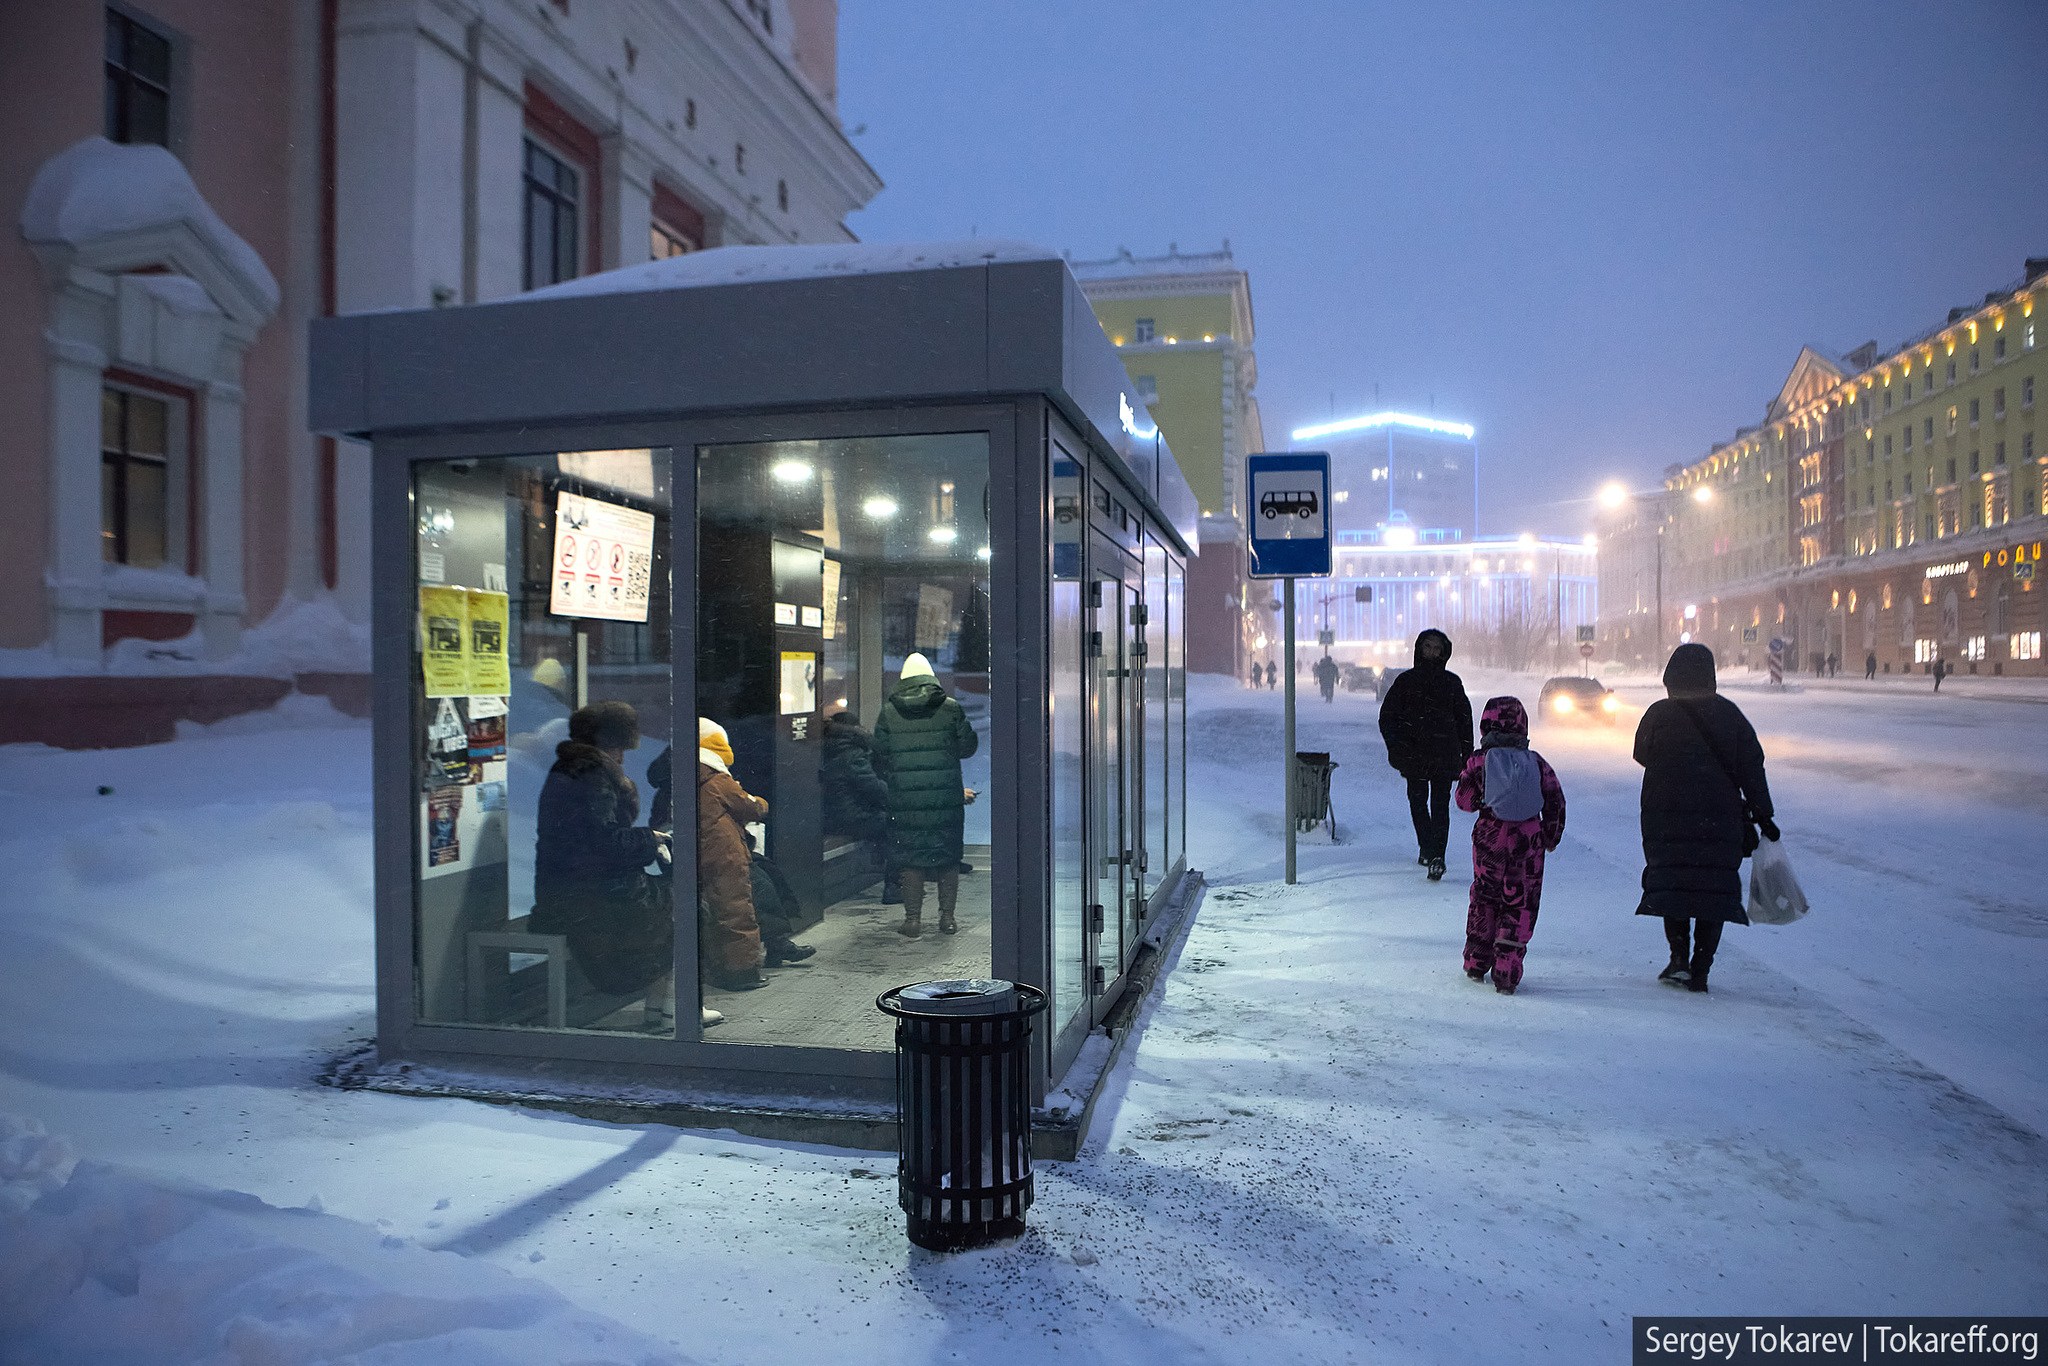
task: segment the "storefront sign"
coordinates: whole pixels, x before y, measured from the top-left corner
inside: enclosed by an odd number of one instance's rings
[[[647,622],[655,519],[650,513],[566,492],[558,494],[550,613],[556,615],[643,623]]]
[[[1968,572],[1971,564],[1966,560],[1928,566],[1925,571],[1925,578],[1930,579],[1959,575]]]

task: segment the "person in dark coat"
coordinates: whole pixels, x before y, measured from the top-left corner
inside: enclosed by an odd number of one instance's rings
[[[1332,657],[1326,654],[1315,665],[1313,673],[1325,703],[1333,702],[1335,688],[1340,672],[1339,667]]]
[[[1874,680],[1877,672],[1877,658],[1874,651],[1867,652],[1865,664],[1865,678]]]
[[[876,768],[873,740],[851,711],[841,710],[827,717],[822,735],[821,774],[822,819],[824,834],[865,841],[870,856],[883,872],[882,905],[900,904],[900,877],[888,854],[888,785]]]
[[[875,752],[887,785],[890,857],[898,869],[905,917],[898,931],[911,938],[920,935],[923,898],[927,878],[937,880],[941,933],[956,933],[955,911],[964,841],[964,806],[971,797],[965,788],[960,761],[975,754],[979,741],[959,702],[947,696],[924,655],[915,653],[906,658],[899,681],[882,705],[873,736]]]
[[[529,923],[533,933],[566,935],[571,956],[594,987],[610,995],[631,995],[657,987],[668,979],[673,959],[673,924],[668,899],[646,868],[667,858],[667,837],[638,822],[638,788],[623,770],[623,754],[640,742],[635,710],[623,701],[601,701],[576,710],[569,719],[569,739],[557,745],[557,759],[545,780],[538,800],[534,906]]]
[[[1634,759],[1645,768],[1641,797],[1641,825],[1645,858],[1639,914],[1663,918],[1671,956],[1659,979],[1703,993],[1725,923],[1747,924],[1740,867],[1757,845],[1757,826],[1765,838],[1779,838],[1764,770],[1764,755],[1754,729],[1736,705],[1716,692],[1714,657],[1705,645],[1690,642],[1675,649],[1662,676],[1669,696],[1652,704],[1642,717],[1634,743]]]
[[[1444,876],[1452,786],[1473,750],[1473,723],[1470,703],[1461,679],[1445,667],[1454,647],[1443,632],[1430,628],[1417,635],[1413,668],[1400,673],[1388,688],[1380,704],[1379,723],[1390,765],[1406,778],[1411,815],[1419,845],[1418,862],[1427,866],[1429,880],[1438,881]]]

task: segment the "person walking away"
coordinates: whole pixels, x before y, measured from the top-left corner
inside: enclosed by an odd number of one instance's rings
[[[568,738],[556,746],[557,757],[541,787],[537,810],[532,933],[565,935],[571,957],[596,991],[612,996],[646,995],[643,1010],[651,1027],[665,1027],[673,1010],[673,919],[660,883],[644,870],[669,859],[670,837],[638,823],[639,788],[623,771],[623,753],[638,746],[640,735],[635,708],[621,700],[603,700],[576,710],[568,720]]]
[[[1497,992],[1512,995],[1522,980],[1525,954],[1537,920],[1546,854],[1559,846],[1566,821],[1565,800],[1553,769],[1528,746],[1528,717],[1522,704],[1515,697],[1496,697],[1486,702],[1480,723],[1480,751],[1469,757],[1457,782],[1456,799],[1460,810],[1479,813],[1473,829],[1473,874],[1463,961],[1466,976],[1477,983],[1491,976]]]
[[[1945,659],[1937,654],[1933,662],[1932,671],[1934,682],[1934,692],[1938,694],[1946,671]]]
[[[1339,674],[1339,668],[1333,658],[1326,654],[1316,664],[1314,674],[1325,703],[1333,703],[1335,687]]]
[[[1658,979],[1703,994],[1725,924],[1747,924],[1740,871],[1742,861],[1757,847],[1758,831],[1774,842],[1779,836],[1765,774],[1764,754],[1753,728],[1736,704],[1717,694],[1713,655],[1703,644],[1689,643],[1675,649],[1662,676],[1669,695],[1644,712],[1634,743],[1634,758],[1645,770],[1641,794],[1641,824],[1645,861],[1638,914],[1663,918],[1671,960]]]
[[[1867,680],[1874,680],[1877,672],[1877,659],[1873,650],[1866,653],[1865,670],[1865,676]]]
[[[1395,677],[1380,705],[1379,725],[1391,766],[1404,776],[1419,849],[1418,862],[1427,868],[1429,881],[1438,881],[1444,876],[1452,786],[1472,752],[1472,715],[1462,680],[1446,668],[1453,646],[1442,631],[1428,629],[1417,635],[1413,667]]]
[[[899,680],[882,705],[872,738],[888,788],[890,857],[898,868],[905,916],[897,931],[912,939],[922,934],[921,913],[928,879],[937,883],[940,933],[957,932],[955,914],[964,840],[964,807],[968,799],[960,762],[976,752],[979,741],[959,702],[946,695],[925,655],[913,653],[905,660]]]
[[[1269,659],[1266,670],[1266,684],[1268,691],[1277,689],[1279,674],[1277,662]]]
[[[1838,676],[1839,664],[1839,655],[1831,650],[1827,655],[1826,664],[1827,677],[1832,679]]]
[[[766,956],[753,902],[751,841],[744,827],[767,817],[769,803],[748,793],[731,774],[732,751],[723,727],[700,717],[697,775],[698,813],[698,892],[704,915],[704,977],[714,985],[730,991],[753,990],[768,985],[760,970]]]

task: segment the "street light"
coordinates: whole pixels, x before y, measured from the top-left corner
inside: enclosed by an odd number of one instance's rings
[[[1619,508],[1628,501],[1629,495],[1627,488],[1619,482],[1611,482],[1602,488],[1598,496],[1601,506],[1611,510]]]

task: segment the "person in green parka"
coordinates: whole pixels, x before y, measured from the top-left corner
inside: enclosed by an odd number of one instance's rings
[[[913,653],[906,659],[898,682],[882,705],[873,733],[876,764],[888,786],[888,823],[891,860],[898,869],[905,913],[899,932],[912,938],[922,934],[921,913],[926,882],[937,881],[941,933],[956,933],[955,911],[963,850],[964,806],[974,795],[965,788],[960,761],[975,754],[979,742],[960,703],[946,695],[925,655]]]

